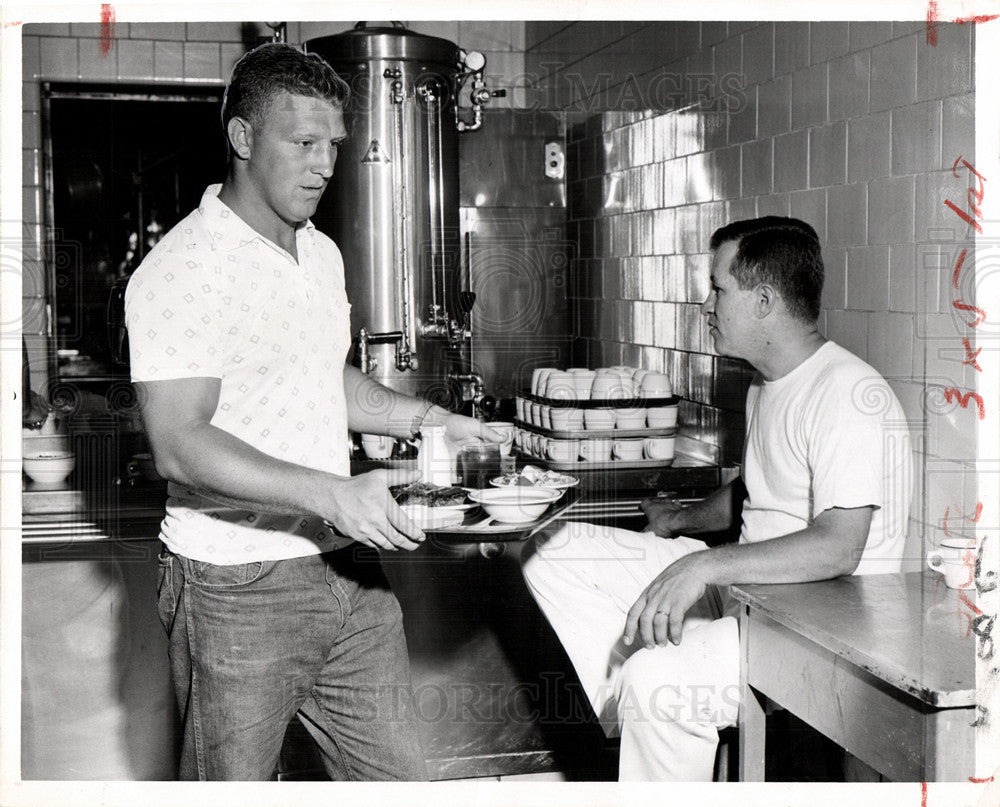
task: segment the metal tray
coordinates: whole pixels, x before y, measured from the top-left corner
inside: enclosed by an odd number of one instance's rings
[[[518,455],[534,463],[543,464],[553,470],[569,472],[575,472],[597,470],[633,470],[652,469],[668,467],[675,461],[675,457],[661,460],[653,459],[631,460],[586,461],[582,460],[570,461],[558,461],[527,454],[522,453]]]
[[[675,436],[677,432],[677,427],[661,428],[596,430],[581,430],[563,431],[543,428],[515,419],[515,424],[523,429],[558,439],[581,439],[602,438],[617,439],[655,437],[668,437]]]
[[[487,519],[485,511],[480,508],[470,510],[462,524],[423,531],[428,540],[445,543],[513,542],[526,540],[557,518],[579,500],[582,495],[580,491],[571,488],[567,490],[566,494],[551,505],[540,518],[526,524],[515,525],[499,523],[492,523],[484,527],[478,526]]]
[[[679,396],[659,398],[593,399],[554,399],[536,395],[527,391],[523,391],[518,394],[523,399],[560,408],[578,408],[582,409],[595,408],[641,408],[669,406],[679,404],[680,400]]]

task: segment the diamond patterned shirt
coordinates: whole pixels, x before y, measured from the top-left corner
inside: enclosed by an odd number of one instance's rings
[[[297,259],[250,227],[218,198],[220,184],[208,187],[198,208],[175,226],[146,257],[129,282],[125,300],[132,380],[139,382],[204,377],[221,379],[221,392],[211,423],[272,457],[345,476],[349,474],[347,415],[342,373],[351,340],[342,256],[333,241],[307,221],[296,232]],[[337,549],[350,541],[334,535],[318,517],[273,515],[234,509],[211,500],[172,482],[160,537],[170,550],[193,559],[223,565],[297,557]]]

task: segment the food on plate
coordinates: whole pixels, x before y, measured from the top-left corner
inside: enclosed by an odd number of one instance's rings
[[[440,529],[461,524],[465,517],[465,508],[440,506],[436,507],[423,504],[405,504],[400,507],[408,518],[423,530],[429,530]]]
[[[557,489],[570,487],[578,483],[578,478],[554,471],[540,468],[528,464],[519,472],[505,474],[492,480],[492,484],[498,487],[517,486],[537,486]]]
[[[467,493],[464,488],[456,486],[441,486],[423,482],[414,482],[407,485],[392,487],[391,492],[399,505],[422,505],[430,507],[447,507],[465,504],[467,500]]]

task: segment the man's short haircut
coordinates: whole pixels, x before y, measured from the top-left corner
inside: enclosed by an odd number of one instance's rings
[[[223,98],[222,111],[222,123],[225,130],[233,117],[242,117],[256,128],[260,126],[273,99],[282,92],[323,99],[341,107],[348,103],[350,92],[348,84],[317,54],[303,52],[286,43],[266,43],[244,54],[235,65]]]
[[[784,301],[790,313],[799,319],[813,324],[819,317],[824,275],[824,268],[818,236],[810,225],[798,219],[775,216],[766,216],[760,218],[733,222],[715,231],[709,244],[713,252],[726,242],[737,242],[738,246],[730,270],[742,290],[763,283],[773,286]]]

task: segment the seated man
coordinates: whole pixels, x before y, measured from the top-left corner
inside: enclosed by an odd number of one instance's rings
[[[738,637],[735,603],[727,596],[729,583],[806,582],[850,574],[897,572],[900,568],[911,497],[912,461],[904,413],[886,381],[868,364],[822,336],[817,328],[824,272],[818,239],[812,227],[796,219],[766,217],[723,226],[712,237],[711,291],[702,308],[719,354],[747,359],[757,370],[746,401],[746,434],[742,477],[688,508],[665,498],[642,503],[650,524],[645,533],[573,523],[541,538],[523,567],[528,586],[565,647],[593,707],[609,734],[621,732],[620,776],[622,780],[711,780],[719,728],[735,724],[739,704]],[[745,486],[739,542],[712,547],[692,536],[728,528]]]

